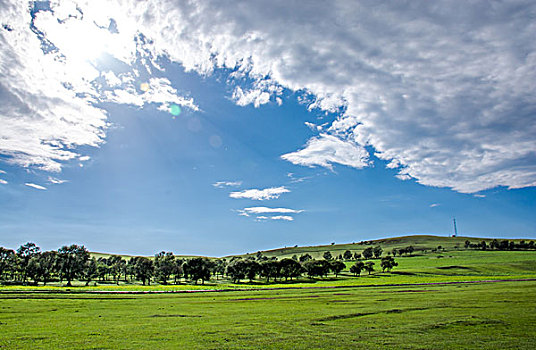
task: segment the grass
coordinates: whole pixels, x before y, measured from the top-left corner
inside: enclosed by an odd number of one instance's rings
[[[440,348],[533,349],[536,338],[536,281],[502,282],[486,284],[347,288],[312,290],[265,290],[223,293],[136,295],[43,294],[0,294],[0,347],[8,349],[150,349],[156,348],[223,349],[262,348],[267,349],[302,349],[319,348],[342,349],[435,349]]]
[[[456,241],[449,245],[426,236],[384,240],[382,248],[412,245],[429,251],[418,250],[415,257],[395,257],[399,265],[393,272],[352,277],[347,270],[355,262],[347,262],[347,268],[339,278],[314,279],[302,278],[296,281],[269,283],[259,280],[249,283],[232,284],[225,280],[212,280],[203,285],[180,284],[142,286],[138,284],[109,284],[86,287],[78,286],[67,289],[58,285],[46,286],[0,286],[0,349],[173,349],[177,348],[194,349],[319,349],[438,349],[478,348],[495,349],[533,349],[536,340],[536,251],[484,251],[456,249]],[[95,294],[104,291],[186,291],[198,289],[199,293],[129,294]],[[432,253],[429,247],[446,246],[446,251]],[[220,288],[228,292],[206,292]],[[325,247],[313,247],[321,254]],[[477,282],[456,284],[450,282]],[[380,260],[375,260],[378,269]]]

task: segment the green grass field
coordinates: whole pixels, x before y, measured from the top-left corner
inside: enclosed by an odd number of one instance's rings
[[[0,348],[11,349],[239,349],[456,349],[460,348],[487,349],[534,349],[536,345],[536,251],[492,251],[466,250],[451,238],[432,239],[429,235],[385,240],[381,245],[387,250],[412,244],[418,249],[415,256],[395,258],[399,265],[390,273],[377,272],[355,278],[347,272],[353,262],[347,262],[347,268],[338,278],[314,279],[303,277],[295,281],[267,283],[262,280],[232,284],[225,280],[210,280],[204,286],[188,284],[142,286],[138,284],[108,284],[84,287],[80,284],[69,289],[59,286],[0,286]],[[327,247],[308,247],[306,252],[324,253]],[[446,247],[446,251],[430,252],[437,244]],[[132,294],[128,292],[173,292],[177,293]],[[363,249],[370,245],[358,245]]]
[[[138,295],[44,294],[0,294],[0,347],[8,349],[208,349],[313,349],[317,348],[340,349],[447,349],[451,348],[520,349],[533,349],[536,339],[536,281],[449,285],[286,290],[266,290],[242,292]]]

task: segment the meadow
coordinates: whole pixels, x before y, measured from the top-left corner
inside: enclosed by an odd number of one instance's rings
[[[0,348],[11,349],[235,349],[251,348],[256,349],[456,349],[460,348],[511,349],[533,349],[536,341],[536,251],[486,251],[460,248],[456,242],[432,253],[430,248],[438,245],[437,240],[421,246],[414,256],[395,257],[399,265],[390,272],[375,272],[354,277],[347,271],[354,262],[346,262],[346,268],[339,277],[313,278],[302,277],[296,280],[267,283],[262,279],[234,284],[225,279],[212,279],[203,285],[188,284],[143,286],[138,283],[100,284],[84,287],[81,282],[70,288],[58,286],[0,286]],[[324,252],[327,247],[314,247],[309,252]],[[408,243],[395,241],[401,247]]]

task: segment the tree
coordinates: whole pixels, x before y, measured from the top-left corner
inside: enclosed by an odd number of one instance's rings
[[[380,257],[382,254],[383,250],[380,246],[376,246],[373,251],[375,258],[380,258]]]
[[[371,259],[373,256],[373,248],[371,247],[367,247],[362,253],[364,259]]]
[[[365,264],[363,262],[359,261],[354,264],[354,265],[350,267],[350,272],[354,274],[354,276],[358,276],[364,268]]]
[[[261,273],[260,271],[261,276],[265,277],[268,283],[270,280],[270,278],[274,278],[275,281],[279,275],[280,277],[281,266],[278,260],[270,260],[261,263]]]
[[[361,253],[355,252],[354,255],[354,259],[357,260],[361,259]]]
[[[142,281],[143,285],[145,285],[147,281],[149,285],[154,272],[154,268],[153,261],[149,259],[146,257],[138,257],[136,258],[135,267],[135,271],[136,277],[137,279]]]
[[[365,264],[364,269],[368,272],[369,276],[374,270],[374,266],[376,264],[372,261],[370,261]]]
[[[110,268],[108,265],[107,259],[102,257],[97,260],[97,273],[98,277],[102,280],[106,280],[106,276],[107,276],[110,270]],[[136,257],[131,259],[135,262],[137,258]]]
[[[189,276],[192,281],[196,284],[199,279],[201,279],[203,285],[206,280],[210,280],[211,273],[210,268],[210,263],[208,259],[199,257],[200,258],[194,258],[189,260],[185,263],[183,265],[184,272]]]
[[[155,267],[155,276],[157,280],[161,283],[165,285],[170,277],[173,273],[176,268],[175,257],[172,252],[165,252],[163,251],[155,255],[154,265]]]
[[[292,259],[291,259],[286,258],[281,260],[279,264],[280,266],[281,276],[285,277],[286,281],[289,277],[292,281],[292,278],[300,276],[302,272],[302,267],[300,263]]]
[[[381,267],[383,272],[386,270],[390,271],[393,267],[398,266],[398,265],[397,261],[396,263],[393,257],[387,256],[389,257],[383,257],[381,260]]]
[[[67,281],[67,286],[72,286],[71,282],[82,274],[85,265],[90,256],[88,250],[83,246],[79,246],[75,244],[69,246],[64,246],[58,250],[58,260],[59,270],[62,275]]]
[[[351,260],[353,256],[352,252],[350,250],[346,250],[343,255],[343,258],[346,260]]]
[[[87,261],[84,266],[82,273],[81,279],[86,282],[86,286],[88,286],[91,281],[95,278],[98,277],[98,263],[95,257],[93,257]]]
[[[309,254],[308,253],[301,255],[299,258],[299,262],[303,262],[302,263],[307,261],[312,260],[312,256]]]
[[[44,285],[50,280],[52,275],[56,272],[58,266],[57,255],[56,251],[46,251],[31,259],[29,264],[34,265],[33,270],[34,277],[32,277],[36,282],[43,281]]]
[[[214,273],[217,277],[218,275],[223,276],[225,272],[227,264],[226,261],[226,259],[218,259],[214,267]]]
[[[14,268],[13,263],[13,259],[15,255],[15,253],[13,250],[2,247],[0,247],[0,280],[4,279],[3,277],[6,272]]]
[[[336,277],[338,277],[338,274],[347,266],[341,261],[334,261],[330,263],[330,268],[333,273],[335,273]]]
[[[331,252],[327,251],[323,254],[323,258],[326,260],[331,260],[333,258]]]
[[[245,278],[246,274],[246,261],[242,259],[237,259],[232,261],[228,264],[226,272],[227,274],[231,279],[233,283],[237,283],[241,281],[240,280]]]
[[[329,261],[325,260],[310,260],[312,261],[307,261],[303,266],[306,272],[309,277],[320,276],[327,276],[330,270],[330,265]]]
[[[252,282],[256,275],[260,274],[261,268],[261,264],[256,261],[246,261],[245,269],[245,274],[251,283]]]
[[[183,267],[184,261],[181,259],[175,259],[173,269],[174,280],[174,284],[176,284],[183,274]],[[218,267],[216,264],[215,264],[213,268],[213,271],[216,272]]]
[[[114,281],[118,284],[119,284],[119,280],[126,266],[126,262],[121,256],[117,255],[113,255],[108,258],[107,263],[109,267],[109,272],[113,277]]]
[[[17,256],[19,259],[19,270],[22,276],[22,281],[25,282],[27,278],[28,272],[27,268],[30,260],[31,259],[39,254],[41,250],[35,243],[29,242],[20,246],[17,250]]]

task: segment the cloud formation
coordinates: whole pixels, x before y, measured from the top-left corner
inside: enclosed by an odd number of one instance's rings
[[[303,212],[303,210],[297,210],[286,208],[279,208],[259,207],[247,207],[240,211],[247,214],[274,214],[278,213],[283,214],[295,214]]]
[[[378,158],[398,164],[403,179],[412,178],[424,185],[446,187],[462,192],[473,192],[497,186],[515,188],[536,185],[536,141],[533,136],[536,132],[535,112],[536,50],[534,16],[536,4],[532,1],[506,2],[476,1],[462,4],[448,1],[418,1],[410,4],[393,2],[352,2],[342,1],[308,4],[281,1],[236,3],[209,1],[183,3],[147,1],[128,10],[155,41],[155,47],[190,69],[204,74],[220,67],[231,69],[253,80],[252,89],[265,80],[294,91],[304,91],[314,97],[310,107],[330,111],[342,111],[339,117],[326,131],[326,136],[311,139],[303,150],[284,158],[306,166],[332,166],[333,162],[355,167],[366,166],[362,156],[368,146]],[[258,94],[245,93],[237,93],[236,102],[259,104],[268,99]]]
[[[294,217],[289,214],[297,214],[303,212],[303,210],[296,210],[288,208],[280,208],[258,207],[249,207],[238,211],[239,215],[248,217],[252,215],[255,215],[255,220],[260,221],[272,220],[293,221]]]
[[[236,187],[241,186],[242,182],[243,181],[220,181],[213,184],[211,185],[217,188],[234,187]]]
[[[279,198],[281,194],[291,192],[283,186],[279,186],[281,187],[277,187],[267,188],[262,190],[256,189],[251,189],[240,191],[235,192],[231,192],[229,196],[233,198],[241,199],[240,198],[246,199],[259,200],[268,200],[275,199]]]
[[[411,3],[334,1],[319,3],[290,2],[281,0],[242,2],[149,0],[145,1],[93,1],[75,1],[83,13],[83,19],[109,29],[113,18],[117,32],[111,35],[91,29],[104,48],[117,46],[115,58],[130,65],[137,59],[148,69],[157,69],[156,57],[163,55],[191,70],[207,75],[219,67],[231,70],[231,81],[249,82],[234,90],[233,98],[239,106],[251,103],[256,106],[273,101],[279,102],[282,87],[312,96],[309,107],[340,114],[337,120],[322,130],[323,134],[308,141],[302,150],[285,154],[284,159],[300,165],[330,167],[337,164],[358,168],[368,166],[368,150],[397,170],[401,179],[413,179],[426,186],[448,187],[460,192],[472,193],[498,186],[517,188],[536,185],[536,34],[534,1],[499,2],[477,1],[462,4],[450,1],[415,1]],[[0,39],[0,115],[3,127],[0,131],[0,152],[12,158],[12,162],[25,166],[33,165],[50,170],[59,170],[60,163],[76,156],[75,147],[82,145],[98,146],[104,140],[106,113],[92,104],[96,97],[92,83],[99,73],[76,54],[76,42],[61,36],[57,19],[62,15],[72,30],[84,33],[76,6],[53,3],[56,12],[40,12],[34,25],[67,55],[65,62],[54,60],[55,56],[40,53],[42,43],[29,28],[30,18],[26,3],[12,0],[2,4],[0,20],[12,30],[2,29]],[[108,99],[136,104],[140,97],[127,87],[121,93],[114,91],[105,95]],[[73,79],[71,71],[83,72]],[[111,76],[109,84],[118,84]]]
[[[111,102],[134,105],[140,107],[153,102],[161,109],[166,109],[168,104],[175,103],[196,110],[196,106],[191,98],[179,97],[166,78],[151,77],[148,81],[149,88],[142,92],[139,86],[144,79],[139,68],[154,69],[154,59],[144,47],[148,45],[140,39],[140,33],[126,21],[121,21],[122,11],[119,4],[111,2],[106,4],[116,18],[112,21],[112,16],[101,8],[104,3],[67,1],[31,2],[11,1],[7,0],[0,7],[0,47],[0,125],[0,154],[11,164],[56,172],[60,171],[64,162],[77,158],[79,146],[98,147],[104,142],[108,125],[106,111],[96,105],[101,102]],[[99,60],[105,53],[131,69],[118,76],[109,72],[101,75],[98,68]],[[121,22],[121,34],[111,25]]]
[[[31,187],[35,189],[42,190],[47,190],[47,188],[43,186],[32,183],[25,183],[26,186]]]
[[[308,141],[304,148],[295,152],[282,155],[281,158],[296,164],[311,167],[320,166],[332,169],[332,165],[336,163],[360,169],[369,165],[368,156],[368,152],[362,147],[355,143],[342,140],[335,136],[327,134],[321,134],[320,136],[312,138]]]

